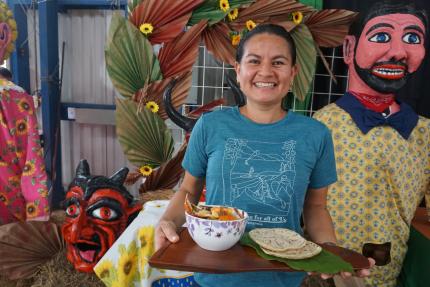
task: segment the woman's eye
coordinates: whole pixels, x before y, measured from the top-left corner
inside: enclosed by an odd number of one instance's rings
[[[275,65],[281,65],[285,64],[281,61],[274,61],[273,64],[273,65],[277,66]]]
[[[66,209],[66,215],[70,217],[77,217],[80,213],[80,209],[78,205],[76,204],[71,204],[73,205],[69,205]]]
[[[249,63],[253,64],[257,64],[260,62],[256,59],[251,59],[250,58]]]
[[[114,210],[108,207],[101,207],[92,211],[92,216],[96,218],[108,221],[109,220],[114,220],[118,218],[118,213]]]
[[[410,44],[420,44],[421,42],[420,36],[418,34],[412,32],[405,34],[402,39],[403,41],[404,42]]]
[[[389,42],[391,39],[390,35],[386,33],[381,32],[376,34],[370,38],[369,39],[370,42],[383,43]]]

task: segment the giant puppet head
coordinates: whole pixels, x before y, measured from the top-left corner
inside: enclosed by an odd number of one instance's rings
[[[98,176],[91,176],[89,166],[86,160],[81,160],[77,168],[75,177],[69,187],[64,204],[66,211],[66,219],[62,227],[62,233],[67,245],[67,258],[74,266],[78,271],[87,272],[92,272],[93,267],[112,245],[119,236],[136,216],[142,207],[140,203],[135,202],[130,194],[123,185],[128,172],[128,168],[123,168],[110,177]]]
[[[386,2],[377,2],[365,12],[354,22],[344,43],[344,59],[349,68],[349,89],[355,92],[374,95],[392,94],[404,86],[408,79],[419,67],[425,55],[425,49],[424,42],[426,34],[427,20],[425,12],[416,10],[412,5],[390,4]]]
[[[0,2],[0,60],[1,62],[9,57],[14,49],[14,42],[17,38],[16,23],[14,19],[13,20],[13,15],[12,11],[8,8],[7,4],[3,2]]]

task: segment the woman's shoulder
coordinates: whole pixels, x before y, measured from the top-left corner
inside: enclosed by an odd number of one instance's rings
[[[233,116],[236,112],[234,111],[238,109],[235,107],[221,107],[223,108],[218,108],[215,110],[203,113],[201,117],[202,118],[206,121],[218,121],[223,118]]]
[[[328,129],[325,124],[311,117],[296,113],[292,112],[292,114],[294,121],[297,124],[303,125],[310,129],[322,130],[326,130]]]

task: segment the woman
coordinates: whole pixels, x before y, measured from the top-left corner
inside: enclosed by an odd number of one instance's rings
[[[190,200],[197,202],[205,183],[207,188],[206,203],[233,206],[247,211],[250,217],[247,228],[266,227],[279,227],[288,228],[303,234],[300,224],[300,217],[303,212],[306,230],[313,241],[320,243],[335,243],[336,241],[331,219],[326,209],[326,194],[328,185],[336,181],[336,172],[330,133],[324,125],[310,118],[283,109],[281,105],[282,100],[289,90],[297,71],[295,45],[290,35],[283,27],[271,24],[258,25],[244,37],[238,46],[235,69],[237,74],[237,80],[247,100],[244,106],[209,113],[202,116],[193,129],[183,164],[185,176],[179,191],[175,194],[156,228],[156,249],[169,242],[179,241],[177,231],[185,221],[183,204],[187,193]],[[195,280],[202,286],[230,286],[299,286],[305,273],[259,272],[255,273],[213,274],[195,274]]]

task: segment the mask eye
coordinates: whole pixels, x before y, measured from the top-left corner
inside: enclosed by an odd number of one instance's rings
[[[91,213],[93,217],[107,221],[115,220],[116,219],[119,217],[117,212],[114,210],[108,207],[102,206],[104,207],[100,207],[92,211],[92,213]]]
[[[80,213],[80,209],[78,205],[76,204],[72,204],[70,205],[66,208],[66,212],[67,216],[72,217],[77,217]]]
[[[386,33],[382,32],[376,34],[367,40],[371,41],[370,42],[382,43],[386,43],[390,41],[391,39],[390,35]]]
[[[410,32],[412,33],[407,33],[402,37],[403,42],[410,44],[420,44],[421,42],[420,36],[418,34],[414,33]]]

